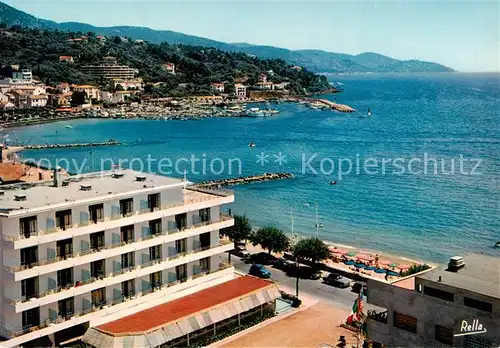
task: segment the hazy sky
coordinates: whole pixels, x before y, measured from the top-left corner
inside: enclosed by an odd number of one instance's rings
[[[400,59],[418,59],[438,62],[461,71],[500,71],[500,6],[498,1],[380,1],[238,1],[178,1],[162,0],[150,1],[128,0],[79,0],[2,0],[8,4],[38,17],[58,21],[78,21],[100,26],[129,25],[150,27],[154,29],[167,29],[227,42],[246,42],[255,44],[270,45],[293,49],[310,48],[354,54],[370,51],[384,54]]]

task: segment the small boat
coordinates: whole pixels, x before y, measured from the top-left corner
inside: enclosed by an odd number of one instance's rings
[[[367,114],[367,116],[371,116],[371,109],[368,109]]]
[[[249,147],[253,148],[254,147],[256,146],[255,143],[251,142],[249,145]]]
[[[64,127],[70,129],[73,128],[72,126],[68,125],[67,125]]]
[[[315,227],[318,228],[322,228],[325,226],[321,223],[316,223]]]
[[[496,248],[500,248],[500,241],[499,241],[495,243],[494,246]]]
[[[335,185],[338,183],[336,182],[338,181],[334,180],[330,182],[330,185]]]

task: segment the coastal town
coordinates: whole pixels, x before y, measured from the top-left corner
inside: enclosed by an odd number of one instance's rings
[[[283,103],[296,103],[301,111],[307,108],[316,119],[311,123],[327,136],[315,139],[322,147],[333,146],[327,138],[339,136],[324,125],[341,114],[357,113],[354,107],[336,102],[329,94],[343,92],[341,85],[331,85],[324,77],[278,59],[265,61],[249,54],[224,53],[213,48],[163,44],[153,45],[140,38],[23,27],[17,25],[0,27],[0,39],[11,39],[10,56],[0,57],[0,132],[36,131],[27,144],[4,135],[0,150],[0,262],[2,285],[0,289],[0,347],[65,347],[84,348],[135,347],[161,348],[238,347],[357,348],[432,347],[492,348],[500,345],[500,283],[498,258],[487,253],[454,254],[439,262],[409,255],[373,234],[342,243],[338,239],[346,230],[319,220],[318,203],[276,189],[280,185],[289,183],[293,191],[309,179],[297,172],[257,172],[192,180],[187,170],[175,177],[115,165],[92,172],[73,173],[56,165],[45,167],[23,159],[22,151],[77,157],[80,150],[93,159],[96,147],[119,158],[120,150],[133,152],[133,146],[150,149],[152,144],[111,136],[107,131],[79,142],[69,135],[60,138],[60,133],[84,133],[75,122],[56,124],[47,138],[32,125],[82,118],[118,120],[145,119],[149,125],[186,126],[208,123],[161,123],[156,121],[189,121],[210,118],[258,118],[263,120],[281,117]],[[259,226],[234,203],[258,205],[260,214],[274,217],[271,204],[259,204],[248,197],[263,195],[262,187],[271,187],[275,204],[290,215],[290,227],[271,222]],[[50,37],[37,43],[40,52],[46,47],[39,43],[55,42],[39,60],[17,59],[17,40],[26,44],[26,37]],[[324,186],[313,189],[313,194],[344,187],[342,180],[330,177]],[[312,215],[315,207],[315,224],[297,229],[297,214]],[[243,149],[251,154],[258,140],[243,138]],[[341,142],[364,144],[365,139],[339,137]],[[333,194],[327,198],[337,205],[349,203]],[[225,152],[232,149],[225,136],[222,141]],[[364,126],[369,118],[362,116],[354,120]],[[311,149],[309,136],[300,149]],[[284,141],[272,136],[267,145]],[[291,204],[300,205],[305,212],[296,212]],[[360,132],[353,124],[344,132]],[[157,133],[164,138],[179,130],[174,131]],[[358,199],[356,187],[348,193]],[[183,149],[188,142],[180,133]],[[490,248],[499,251],[500,241]],[[384,206],[384,196],[376,203]],[[251,133],[245,123],[244,134]],[[354,121],[348,115],[341,120]]]

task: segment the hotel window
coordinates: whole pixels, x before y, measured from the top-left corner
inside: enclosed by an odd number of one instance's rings
[[[175,216],[175,220],[176,224],[178,230],[182,230],[186,228],[187,226],[187,214],[185,213],[183,214],[179,214]]]
[[[38,276],[36,277],[29,278],[21,281],[21,294],[23,298],[27,299],[34,298],[38,297],[39,289],[39,280]]]
[[[96,223],[100,221],[103,221],[104,217],[104,212],[103,208],[104,208],[103,204],[95,204],[97,205],[93,205],[89,206],[89,208],[90,220]]]
[[[206,272],[210,270],[210,257],[207,257],[199,260],[200,268],[201,272]]]
[[[40,307],[35,307],[35,308],[27,310],[22,312],[22,325],[24,329],[32,327],[37,326],[40,324]]]
[[[187,277],[187,265],[185,264],[177,266],[176,265],[175,271],[176,269],[176,279],[181,281],[185,281]]]
[[[64,318],[68,318],[71,317],[74,313],[74,297],[70,297],[72,298],[69,298],[58,301],[58,315]]]
[[[150,280],[151,286],[153,289],[156,288],[161,287],[162,283],[162,272],[160,271],[153,273],[150,274]]]
[[[394,321],[393,326],[398,328],[412,333],[416,333],[417,331],[417,319],[413,317],[396,312],[394,312]]]
[[[159,245],[153,246],[149,248],[149,252],[150,258],[151,261],[156,260],[160,260],[161,258],[161,250],[162,246],[161,244]]]
[[[63,240],[56,242],[57,257],[64,259],[71,256],[73,252],[72,243],[72,238]]]
[[[157,219],[149,222],[150,233],[153,235],[157,235],[161,234],[162,230],[162,226],[161,219]]]
[[[187,250],[187,240],[185,237],[184,239],[180,239],[175,241],[175,246],[177,254],[178,253],[185,253]]]
[[[210,221],[210,208],[206,208],[204,209],[200,209],[199,211],[199,215],[201,219],[201,222],[206,222]]]
[[[434,288],[426,286],[424,286],[424,294],[430,296],[441,299],[446,301],[453,302],[454,300],[454,294],[449,292]]]
[[[57,272],[57,281],[58,287],[63,288],[74,285],[73,284],[73,268],[65,268],[67,269],[59,270]]]
[[[104,237],[104,231],[100,231],[102,232],[97,232],[90,234],[90,241],[91,249],[98,251],[103,248],[105,244]]]
[[[122,216],[128,216],[132,214],[133,212],[133,198],[128,198],[130,199],[126,199],[120,200],[120,212]]]
[[[102,288],[98,289],[91,291],[91,297],[92,305],[95,307],[99,307],[105,304],[106,299],[105,288]]]
[[[65,230],[71,227],[72,223],[72,220],[71,209],[67,209],[69,210],[59,211],[55,213],[56,221],[56,227],[60,229]]]
[[[134,225],[131,225],[127,226],[121,227],[121,241],[123,242],[130,243],[134,241]]]
[[[160,208],[161,206],[161,204],[160,193],[154,193],[156,194],[152,194],[148,195],[148,206],[151,212],[152,212]]]
[[[122,269],[124,269],[135,266],[134,265],[134,260],[135,256],[134,252],[130,252],[121,255],[121,265]]]
[[[135,295],[135,280],[133,279],[129,280],[128,280],[121,283],[122,292],[122,296],[125,298],[127,298],[131,297]]]
[[[465,306],[481,310],[487,312],[492,313],[492,304],[487,302],[482,301],[466,297],[464,297],[464,304]]]
[[[95,261],[90,263],[91,273],[91,277],[96,278],[103,278],[105,275],[105,261],[104,259],[102,260]]]
[[[209,232],[208,232],[201,234],[199,237],[200,243],[200,247],[203,249],[209,248],[211,245],[211,233]]]
[[[38,262],[38,246],[32,246],[34,247],[30,247],[24,248],[20,250],[20,254],[21,266],[30,266],[34,263]]]
[[[451,346],[453,343],[453,330],[439,325],[435,325],[435,340],[441,343]]]
[[[463,347],[466,348],[487,348],[494,347],[493,342],[483,338],[478,335],[469,335],[464,337],[463,342]]]
[[[25,238],[29,238],[32,235],[36,235],[37,233],[37,219],[36,215],[31,217],[21,218],[19,223],[20,229],[20,234],[25,236]]]

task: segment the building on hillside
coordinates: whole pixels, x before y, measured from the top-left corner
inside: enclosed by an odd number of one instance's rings
[[[234,87],[235,87],[235,95],[238,99],[242,100],[246,99],[247,92],[247,88],[245,85],[237,83]]]
[[[130,66],[118,65],[117,61],[115,57],[104,57],[101,65],[91,65],[83,66],[81,69],[82,72],[91,76],[95,78],[116,79],[133,79],[137,73],[137,69],[130,68]]]
[[[17,70],[12,72],[12,78],[14,82],[15,83],[25,83],[29,84],[33,82],[33,75],[31,70],[29,69],[24,69],[20,70]]]
[[[143,80],[140,78],[136,78],[134,79],[113,79],[112,84],[112,86],[115,90],[119,86],[124,90],[132,90],[141,91],[144,89],[143,86]]]
[[[62,62],[74,63],[74,58],[71,56],[59,56],[59,61]]]
[[[235,78],[235,83],[237,83],[241,84],[245,83],[249,80],[248,76],[245,76],[241,77]]]
[[[13,90],[8,94],[10,94],[14,97],[13,102],[16,108],[28,108],[28,97],[30,94],[24,91],[20,90]]]
[[[96,38],[98,41],[102,42],[106,42],[107,40],[105,36],[101,35],[97,35]]]
[[[374,348],[384,345],[388,347],[472,347],[476,348],[500,346],[500,284],[499,261],[497,257],[475,254],[464,257],[453,257],[448,265],[411,278],[390,284],[372,280],[368,280],[368,303],[384,308],[376,314],[369,315],[367,322],[368,339],[374,342]],[[479,333],[479,324],[484,331]]]
[[[267,75],[264,73],[260,73],[259,78],[259,82],[264,83],[268,82],[267,81]]]
[[[123,103],[125,100],[125,95],[121,93],[116,93],[103,91],[101,95],[104,102],[110,104],[114,104]]]
[[[0,110],[5,110],[14,109],[16,107],[15,104],[9,101],[1,101],[0,104]]]
[[[71,106],[71,102],[72,94],[71,92],[67,93],[53,94],[48,94],[48,99],[47,104],[50,106],[58,108]]]
[[[27,102],[28,100],[28,107],[32,108],[39,107],[44,107],[47,105],[48,97],[47,95],[28,95]]]
[[[210,191],[194,187],[184,180],[126,170],[115,170],[107,172],[92,173],[62,179],[56,170],[52,181],[28,185],[20,184],[5,186],[0,197],[0,216],[3,256],[0,260],[4,274],[0,294],[3,309],[0,313],[0,335],[9,340],[1,342],[4,348],[23,345],[42,346],[40,340],[50,338],[55,345],[72,337],[82,335],[88,327],[100,327],[109,323],[108,332],[113,334],[119,325],[113,324],[125,317],[122,321],[136,324],[135,314],[149,309],[157,314],[152,316],[148,313],[147,321],[154,320],[155,330],[176,320],[181,320],[205,308],[237,301],[255,294],[246,306],[242,301],[238,311],[215,319],[212,323],[256,308],[260,310],[278,294],[256,294],[270,285],[252,277],[210,292],[211,296],[195,296],[205,304],[193,309],[191,297],[182,302],[185,309],[181,311],[174,300],[231,281],[236,277],[233,267],[223,264],[223,255],[233,248],[233,243],[219,239],[219,230],[234,225],[234,218],[221,215],[221,206],[234,202],[234,193],[224,190]],[[137,327],[130,335],[140,335],[145,331],[153,328]],[[157,345],[175,338],[168,334]],[[172,312],[182,316],[172,319]],[[106,346],[106,342],[101,342],[100,348]],[[258,287],[252,279],[260,281]]]
[[[7,102],[9,101],[9,97],[5,94],[0,91],[0,102]]]
[[[211,90],[215,92],[224,93],[224,83],[211,83]]]
[[[282,83],[273,84],[272,89],[275,90],[285,90],[290,83],[291,82],[280,82]]]
[[[57,91],[62,94],[70,93],[70,85],[67,83],[61,83],[56,86]]]
[[[145,41],[140,39],[138,39],[133,42],[136,44],[137,44],[141,45],[145,43]]]
[[[302,67],[298,66],[292,66],[290,69],[298,71],[301,71],[302,69]]]
[[[171,74],[175,75],[175,64],[173,63],[168,62],[164,64],[163,63],[162,67],[165,71]]]
[[[90,85],[75,85],[75,84],[70,86],[71,91],[73,92],[77,91],[78,92],[82,92],[86,93],[87,97],[91,99],[101,100],[101,92],[97,87]]]
[[[263,90],[272,90],[273,88],[273,83],[271,82],[259,82],[252,86],[256,89]]]

